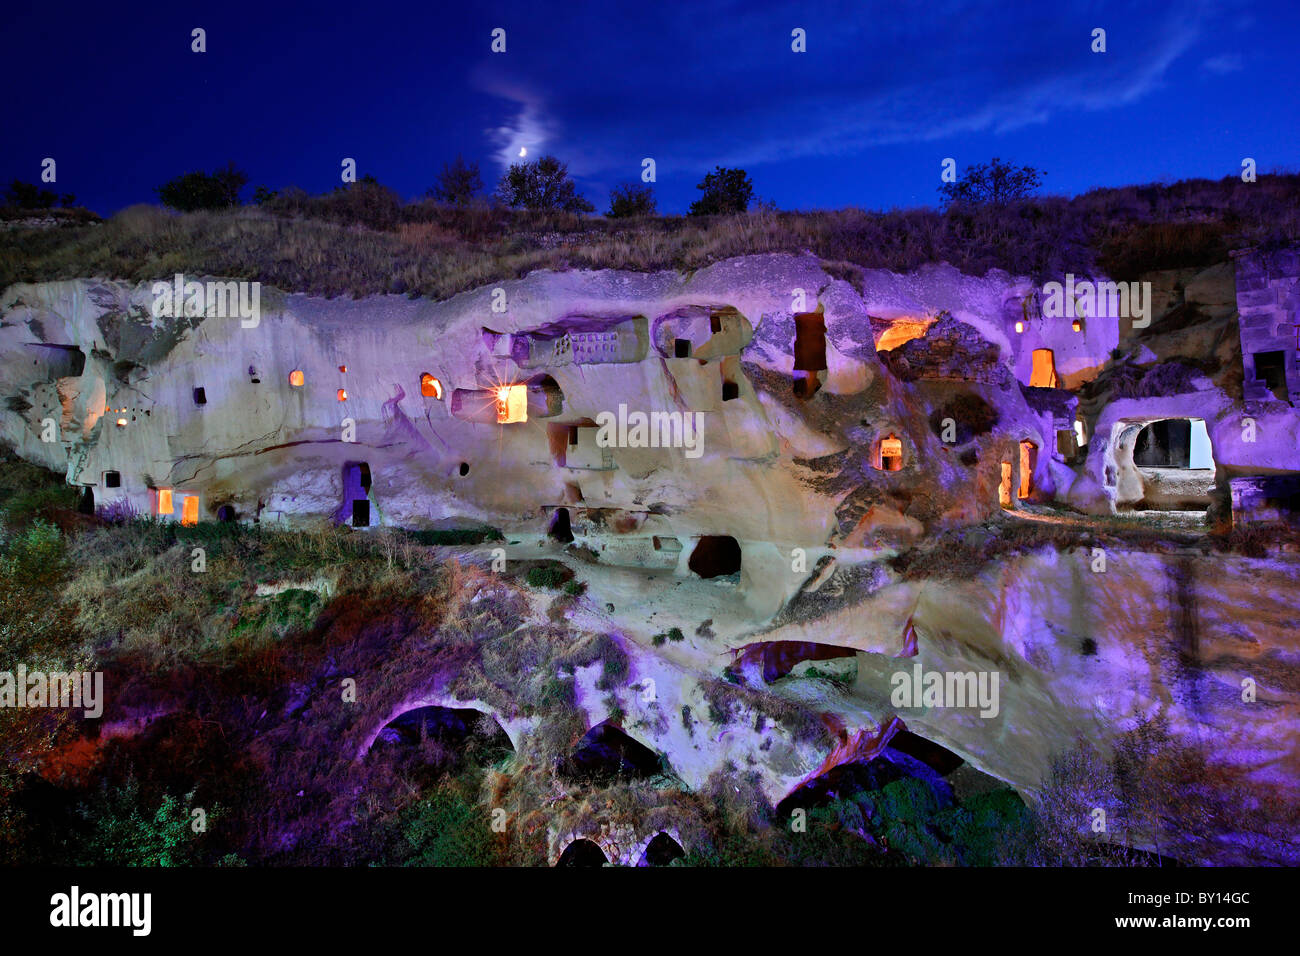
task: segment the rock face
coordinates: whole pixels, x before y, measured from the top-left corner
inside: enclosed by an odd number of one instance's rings
[[[588,582],[593,607],[619,608],[581,623],[621,632],[634,650],[634,672],[658,691],[597,691],[593,675],[578,674],[578,701],[592,727],[618,709],[623,730],[661,754],[691,787],[730,767],[753,767],[773,803],[834,764],[880,752],[903,725],[1034,797],[1055,755],[1080,736],[1103,740],[1134,717],[1161,712],[1185,738],[1206,738],[1251,780],[1296,793],[1297,647],[1287,610],[1295,562],[1114,550],[1099,573],[1094,549],[1034,551],[959,577],[900,577],[884,560],[931,537],[985,523],[984,541],[1018,518],[1059,520],[1053,502],[1092,514],[1199,507],[1227,497],[1231,477],[1300,469],[1299,418],[1279,396],[1245,414],[1229,373],[1180,377],[1177,393],[1125,398],[1099,387],[1121,342],[1149,364],[1172,356],[1102,304],[1076,321],[1046,317],[1031,282],[995,272],[978,279],[941,265],[904,276],[864,272],[860,289],[828,276],[813,256],[770,255],[728,260],[693,274],[539,273],[436,303],[389,296],[349,302],[260,290],[259,316],[157,318],[154,286],[87,280],[11,286],[0,298],[0,438],[28,459],[65,472],[98,507],[190,522],[220,520],[422,528],[491,524],[506,532],[510,556],[560,555]],[[1144,428],[1166,419],[1200,419],[1213,456],[1208,467],[1145,468],[1133,458]],[[997,682],[997,704],[899,703],[893,691],[912,671],[960,675]],[[1183,300],[1158,299],[1155,330],[1200,342],[1169,316],[1200,295],[1220,331],[1232,312],[1221,292],[1231,276],[1218,266],[1178,283]],[[791,733],[761,700],[776,695],[823,715],[823,732]],[[395,715],[413,706],[489,707],[433,687],[419,699],[392,702]],[[1237,285],[1282,303],[1273,269]],[[536,728],[498,712],[514,743]],[[833,681],[795,665],[810,660],[839,668]],[[1253,704],[1241,701],[1245,678],[1259,688]],[[675,625],[686,640],[654,640]],[[618,853],[644,850],[644,833]]]

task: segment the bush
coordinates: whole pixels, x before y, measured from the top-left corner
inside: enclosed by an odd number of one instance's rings
[[[713,215],[746,212],[753,195],[753,185],[744,170],[717,166],[713,172],[708,173],[696,187],[703,195],[689,207],[689,215]]]
[[[428,190],[427,195],[435,200],[446,204],[463,206],[469,204],[482,188],[482,181],[478,162],[466,162],[462,155],[458,155],[453,163],[444,164],[435,186]]]
[[[546,566],[534,567],[529,569],[526,579],[529,586],[537,588],[559,588],[565,580],[564,570],[555,566],[548,565]]]
[[[428,867],[469,866],[482,867],[502,864],[500,839],[491,829],[487,810],[471,802],[454,785],[446,784],[420,800],[403,812],[400,825],[401,845],[399,849],[402,865]]]
[[[996,157],[989,163],[968,167],[956,182],[940,184],[939,191],[945,205],[1001,205],[1027,198],[1036,189],[1041,185],[1042,172],[1032,167],[1005,163]]]
[[[248,182],[248,175],[235,167],[231,161],[225,168],[209,173],[199,171],[181,175],[156,188],[160,200],[164,205],[183,212],[229,208],[240,205],[239,193]]]
[[[623,218],[639,216],[652,216],[656,214],[656,202],[651,188],[648,184],[635,182],[615,186],[610,192],[610,207],[605,216],[612,218]]]
[[[201,862],[202,834],[193,833],[191,815],[188,805],[194,796],[191,792],[183,800],[166,793],[159,805],[152,809],[142,806],[138,782],[130,777],[119,787],[102,786],[98,802],[80,804],[76,812],[88,829],[87,837],[66,850],[69,865],[163,867],[196,865]],[[222,814],[222,809],[215,805],[205,814],[208,829]]]
[[[544,156],[532,162],[512,164],[500,179],[497,190],[498,197],[505,205],[533,210],[557,210],[581,213],[594,211],[595,206],[576,193],[576,183],[569,177],[566,165],[553,156]]]

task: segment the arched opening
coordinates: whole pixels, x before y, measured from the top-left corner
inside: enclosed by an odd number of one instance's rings
[[[814,666],[814,675],[827,676],[856,673],[856,653],[854,649],[830,644],[790,641],[771,641],[747,646],[738,658],[738,663],[753,662],[761,665],[765,683],[772,683],[790,674],[798,664],[809,662],[853,660],[854,666],[848,669],[843,665],[829,665],[823,670]]]
[[[1041,348],[1033,350],[1030,387],[1057,388],[1058,384],[1053,350]]]
[[[1200,511],[1209,506],[1216,481],[1216,466],[1206,424],[1203,419],[1179,418],[1131,424],[1116,445],[1117,480],[1121,490],[1117,505],[1145,510]]]
[[[468,463],[462,461],[458,467],[458,471],[459,475],[463,477],[469,475],[470,467]]]
[[[965,763],[963,758],[939,744],[905,729],[897,731],[889,741],[889,746],[894,749],[918,760],[930,767],[942,776],[947,776]]]
[[[651,839],[637,864],[638,867],[655,866],[668,866],[675,860],[685,857],[685,852],[681,845],[665,832],[661,831]]]
[[[295,369],[289,373],[289,382],[292,387],[303,387],[305,380],[304,374],[302,370]]]
[[[572,752],[562,760],[559,768],[561,775],[571,780],[608,785],[621,780],[646,779],[662,774],[666,768],[660,755],[629,736],[611,722],[604,722],[593,727],[582,737]]]
[[[787,818],[795,808],[811,809],[826,806],[837,801],[849,799],[859,793],[875,791],[895,781],[907,778],[919,779],[928,786],[939,806],[950,805],[953,800],[952,786],[937,771],[922,761],[892,746],[886,746],[873,759],[852,761],[837,765],[802,784],[777,804],[777,816]]]
[[[406,711],[388,723],[376,737],[372,749],[401,764],[444,771],[468,764],[482,765],[496,762],[514,752],[510,739],[493,715],[470,708],[454,708],[430,705]]]
[[[426,372],[421,375],[420,380],[420,390],[423,397],[442,399],[443,395],[443,389],[439,380],[431,374]]]
[[[337,399],[339,402],[343,402],[347,400],[348,396],[346,389],[340,387],[337,391]]]
[[[592,841],[585,839],[576,839],[567,846],[560,856],[556,864],[557,867],[600,867],[605,865],[608,861],[600,847]]]
[[[526,398],[526,417],[549,418],[559,414],[563,407],[563,394],[557,381],[550,374],[542,374],[529,379],[525,386]]]
[[[571,543],[574,539],[571,527],[569,509],[564,507],[555,508],[548,530],[548,536],[554,540],[563,543]]]
[[[235,509],[232,505],[227,504],[221,506],[217,509],[216,516],[218,521],[224,523],[235,522],[237,515]]]
[[[731,536],[719,536],[707,535],[700,537],[688,561],[689,570],[703,578],[710,578],[738,574],[741,569],[741,549],[737,540]]]
[[[901,441],[895,433],[890,433],[880,440],[872,463],[877,470],[892,471],[900,471],[903,466],[903,450]]]
[[[1028,498],[1033,490],[1032,478],[1037,460],[1037,446],[1033,441],[1023,440],[1020,444],[1020,480],[1017,492],[1017,497],[1022,500]]]
[[[1000,467],[999,502],[1002,507],[1009,508],[1012,504],[1013,467],[1011,461],[1001,461]]]

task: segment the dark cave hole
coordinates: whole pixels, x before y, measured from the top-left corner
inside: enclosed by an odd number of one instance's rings
[[[556,867],[602,867],[608,862],[603,852],[597,844],[587,839],[576,839],[567,846],[556,863]]]
[[[904,729],[897,732],[889,741],[890,747],[919,760],[934,770],[942,776],[946,776],[965,763],[963,758],[935,742]]]
[[[372,751],[389,754],[398,763],[421,768],[450,769],[465,761],[490,762],[514,751],[509,737],[492,717],[472,708],[451,708],[431,705],[408,710],[388,723],[376,738]]]
[[[233,522],[237,517],[236,512],[233,506],[227,504],[219,507],[216,514],[217,520],[224,523]]]
[[[761,661],[764,681],[768,684],[788,675],[799,662],[856,657],[856,651],[842,646],[809,642],[773,641],[747,647],[740,658]]]
[[[93,515],[95,512],[95,500],[93,488],[89,486],[84,486],[79,496],[77,509],[78,513],[86,515]]]
[[[685,857],[685,853],[680,844],[665,832],[660,832],[650,841],[637,865],[638,867],[651,866],[668,866],[675,860]]]
[[[571,527],[570,513],[568,508],[561,507],[555,509],[548,531],[548,536],[554,540],[563,543],[571,543],[574,539]]]
[[[601,723],[590,729],[561,763],[560,773],[569,779],[609,783],[619,780],[646,779],[662,773],[666,769],[660,755],[629,736],[611,723]]]
[[[836,801],[848,799],[859,793],[878,790],[895,781],[911,777],[922,780],[935,792],[941,804],[951,804],[953,800],[952,788],[937,771],[919,759],[892,747],[887,747],[871,761],[854,761],[838,765],[801,785],[779,802],[776,809],[779,817],[787,818],[795,808],[810,809],[824,807]]]
[[[740,573],[741,567],[741,550],[737,540],[730,536],[706,536],[699,539],[688,561],[688,566],[691,571],[703,578],[712,578]]]

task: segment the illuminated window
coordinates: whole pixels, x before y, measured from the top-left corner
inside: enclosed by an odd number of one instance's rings
[[[499,386],[495,391],[497,418],[498,424],[514,423],[527,421],[527,395],[526,386],[521,384]]]
[[[1032,354],[1032,367],[1031,378],[1029,383],[1031,387],[1057,388],[1058,382],[1054,362],[1054,355],[1051,349],[1035,349]]]
[[[440,381],[429,373],[423,373],[420,380],[421,394],[425,397],[429,397],[440,399],[443,397],[443,389]]]
[[[289,383],[294,387],[300,387],[304,385],[305,380],[304,373],[300,370],[292,370],[289,376]]]
[[[1004,507],[1010,507],[1011,503],[1011,495],[1013,474],[1012,463],[1007,460],[1001,463],[1001,477],[999,489],[999,496],[1000,504]]]
[[[182,506],[182,525],[197,525],[199,514],[199,499],[198,495],[188,495],[183,499]]]
[[[337,397],[338,401],[342,402],[347,400],[348,396],[346,389],[341,388],[337,390]]]
[[[1075,332],[1083,332],[1083,322],[1081,318],[1075,318],[1072,322],[1072,330]]]
[[[157,511],[158,515],[170,515],[174,513],[173,494],[171,489],[158,489],[157,496]]]
[[[876,467],[881,470],[896,471],[901,470],[903,462],[902,457],[903,453],[901,440],[892,433],[887,437],[881,440],[879,449],[878,460]]]
[[[338,369],[340,373],[345,373],[348,371],[348,367],[345,365],[339,365]]]
[[[1023,333],[1025,328],[1025,324],[1022,320],[1017,320],[1015,324],[1015,329],[1016,333]]]
[[[116,421],[116,426],[120,428],[127,426],[127,418],[118,418]]]

